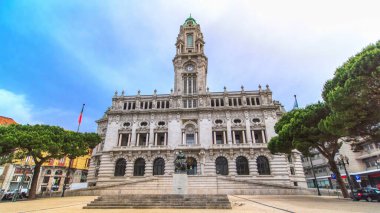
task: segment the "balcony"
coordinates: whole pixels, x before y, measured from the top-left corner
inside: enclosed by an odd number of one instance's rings
[[[358,160],[360,160],[368,158],[373,157],[380,155],[380,149],[378,148],[374,148],[376,149],[366,150],[362,150],[358,156],[358,157],[355,158]]]

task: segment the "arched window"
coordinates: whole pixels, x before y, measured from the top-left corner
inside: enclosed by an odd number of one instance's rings
[[[57,170],[55,173],[55,175],[62,175],[63,174],[62,170]]]
[[[188,157],[186,163],[187,161],[187,174],[190,175],[196,175],[197,173],[197,163],[196,159],[192,157]]]
[[[247,158],[243,157],[244,156],[239,156],[238,158],[237,156],[236,162],[236,166],[237,174],[240,175],[249,175],[248,161]]]
[[[165,162],[163,158],[158,158],[154,160],[153,167],[153,175],[164,175]]]
[[[259,175],[270,175],[270,171],[269,162],[267,158],[263,156],[259,156],[257,159],[257,167]]]
[[[48,175],[52,174],[51,173],[51,170],[47,170],[46,173]]]
[[[123,158],[121,158],[117,160],[115,165],[115,169],[114,176],[123,176],[125,175],[126,165],[126,160]]]
[[[216,173],[222,175],[228,175],[228,162],[226,158],[221,156],[217,158],[215,162],[216,166]]]
[[[145,160],[143,158],[139,158],[135,161],[134,168],[134,176],[144,176],[145,170]]]

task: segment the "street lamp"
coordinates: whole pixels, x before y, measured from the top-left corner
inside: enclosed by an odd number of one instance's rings
[[[345,171],[346,175],[349,185],[349,186],[352,194],[353,190],[353,187],[351,181],[351,179],[349,173],[348,173],[346,168],[346,164],[349,165],[349,158],[346,156],[340,154],[337,159],[337,165],[342,165]]]
[[[321,195],[319,187],[316,176],[314,170],[314,166],[310,157],[308,157],[311,164],[313,176],[314,176],[314,182],[316,186],[318,192],[318,196],[322,196]]]

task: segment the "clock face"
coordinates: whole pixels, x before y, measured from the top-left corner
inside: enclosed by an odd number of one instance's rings
[[[186,68],[187,71],[193,71],[194,70],[194,66],[192,65],[188,65]]]

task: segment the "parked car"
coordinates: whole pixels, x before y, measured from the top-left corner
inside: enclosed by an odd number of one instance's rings
[[[376,200],[380,202],[380,190],[379,190],[376,188],[364,188],[360,189],[357,189],[353,190],[351,197],[354,201],[366,200],[366,201],[370,202],[374,200]]]
[[[380,190],[376,188],[367,188],[366,191],[367,189],[366,198],[365,198],[368,202],[372,202],[374,200],[378,200],[376,201],[380,202]]]
[[[365,190],[361,189],[354,189],[352,194],[351,197],[354,201],[359,201],[366,198],[363,197],[365,197],[364,194],[367,193]]]

